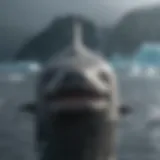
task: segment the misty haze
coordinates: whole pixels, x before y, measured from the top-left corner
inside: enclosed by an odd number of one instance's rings
[[[25,104],[34,102],[36,98],[36,90],[37,80],[45,64],[72,43],[73,37],[73,25],[77,17],[80,21],[83,29],[83,43],[90,49],[103,56],[108,61],[115,70],[119,84],[120,96],[122,103],[132,107],[133,113],[120,120],[117,137],[120,139],[117,143],[117,159],[124,160],[159,160],[160,154],[160,71],[160,0],[92,0],[57,0],[53,1],[49,0],[1,0],[0,5],[0,99],[0,160],[35,160],[37,154],[35,148],[35,128],[34,124],[35,120],[34,116],[27,113],[19,112],[20,108]]]

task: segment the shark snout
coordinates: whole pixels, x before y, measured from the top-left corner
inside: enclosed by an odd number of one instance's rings
[[[105,83],[103,82],[98,82],[98,80],[101,81],[101,76],[99,80],[98,74],[96,74],[97,78],[95,78],[86,72],[86,68],[84,71],[79,69],[79,70],[74,69],[71,70],[69,70],[57,73],[57,78],[55,78],[54,76],[55,81],[57,79],[57,83],[52,80],[52,82],[50,88],[50,92],[48,92],[47,97],[48,101],[49,101],[53,104],[59,108],[64,108],[69,107],[73,109],[81,109],[84,107],[89,107],[87,108],[95,107],[99,107],[102,103],[104,107],[105,105],[110,99],[110,95],[111,97],[109,90],[105,89],[107,88],[100,83]]]
[[[76,68],[74,69],[67,70],[67,69],[59,70],[55,76],[54,74],[54,79],[50,79],[52,80],[48,83],[47,87],[50,93],[51,92],[57,92],[60,90],[67,90],[76,89],[95,92],[100,93],[110,92],[110,88],[108,79],[109,79],[105,73],[101,71],[97,70],[80,68]]]

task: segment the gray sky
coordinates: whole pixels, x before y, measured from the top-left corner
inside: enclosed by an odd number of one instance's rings
[[[28,38],[31,38],[45,27],[58,15],[69,13],[81,13],[87,16],[95,21],[100,24],[113,24],[119,20],[125,12],[133,8],[138,8],[136,7],[154,4],[160,4],[160,0],[0,0],[0,42],[1,40],[0,47],[0,54],[12,54],[16,52],[22,45],[28,41]]]
[[[0,24],[1,26],[12,25],[23,27],[27,27],[35,29],[35,30],[40,29],[45,26],[52,20],[54,16],[59,15],[66,13],[70,13],[74,12],[77,13],[81,13],[87,15],[91,18],[95,20],[99,23],[107,23],[113,24],[118,19],[126,12],[132,8],[139,6],[154,4],[159,3],[160,5],[160,0],[1,0],[0,3],[0,18],[1,22]]]

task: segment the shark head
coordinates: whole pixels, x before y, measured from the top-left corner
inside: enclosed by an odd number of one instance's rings
[[[114,144],[112,144],[114,140],[115,124],[119,118],[119,113],[125,114],[128,113],[128,106],[120,105],[116,75],[112,67],[102,55],[91,50],[83,44],[82,29],[80,23],[76,22],[73,28],[73,40],[72,44],[61,52],[58,53],[47,62],[41,75],[37,87],[37,107],[34,111],[34,104],[29,104],[27,109],[31,112],[36,112],[36,130],[37,134],[36,138],[38,143],[39,151],[42,151],[42,155],[47,156],[52,153],[54,154],[49,157],[54,157],[53,159],[58,156],[65,155],[69,157],[68,159],[83,159],[81,151],[87,150],[84,146],[90,149],[95,148],[92,146],[97,146],[94,151],[91,151],[88,160],[93,159],[100,159],[98,158],[97,150],[105,151],[103,157],[107,156],[108,157],[112,156],[112,152]],[[50,153],[46,154],[43,151],[47,142],[56,146]],[[89,139],[90,143],[91,142],[89,146],[85,146]],[[54,139],[53,144],[50,139]],[[57,143],[55,144],[55,138]]]
[[[52,111],[65,110],[83,110],[89,109],[87,110],[93,109],[97,110],[106,109],[110,110],[112,107],[116,109],[119,104],[116,77],[113,69],[109,63],[98,53],[96,53],[88,48],[83,44],[82,35],[82,29],[80,23],[76,22],[73,28],[73,41],[71,45],[60,53],[58,53],[56,58],[55,56],[48,61],[43,73],[42,79],[44,79],[41,85],[43,89],[42,90],[44,101],[48,102],[52,107]]]
[[[128,106],[122,105],[120,104],[119,97],[116,75],[113,69],[108,61],[103,57],[101,53],[96,52],[86,47],[83,43],[83,36],[82,28],[80,23],[76,21],[73,26],[73,37],[72,44],[61,52],[59,52],[52,57],[46,64],[44,68],[40,77],[39,82],[37,88],[37,100],[41,103],[49,104],[50,108],[53,112],[64,110],[68,111],[70,110],[74,111],[85,110],[100,110],[105,109],[110,112],[111,117],[116,116],[118,117],[119,111],[122,113],[128,113]],[[28,104],[28,110],[35,113],[35,108],[36,104]]]

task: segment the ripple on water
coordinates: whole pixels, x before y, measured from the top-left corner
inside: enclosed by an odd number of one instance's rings
[[[158,105],[151,104],[150,106],[149,104],[148,113],[148,122],[146,122],[150,125],[148,126],[156,127],[160,127],[160,106]]]

